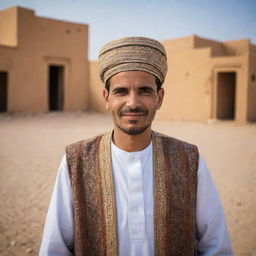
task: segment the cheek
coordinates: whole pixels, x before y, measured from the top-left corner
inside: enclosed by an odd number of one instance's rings
[[[109,110],[110,113],[111,111],[112,118],[116,120],[119,119],[118,114],[119,110],[118,106],[114,105],[110,105],[108,110]]]
[[[121,107],[123,106],[123,101],[121,100],[117,100],[117,99],[113,101],[111,100],[109,100],[108,106],[109,104],[109,109],[113,112],[118,112]]]
[[[152,112],[151,113],[156,111],[157,110],[159,105],[159,101],[157,99],[153,99],[155,100],[152,100],[148,102],[147,103],[146,105],[145,103],[145,107],[150,111],[148,112]]]

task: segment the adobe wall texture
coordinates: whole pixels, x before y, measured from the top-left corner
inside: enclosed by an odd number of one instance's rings
[[[72,111],[75,110],[86,110],[88,106],[89,70],[89,66],[87,53],[88,45],[88,26],[84,25],[71,23],[36,17],[33,11],[18,7],[14,7],[3,11],[5,16],[9,16],[9,23],[17,23],[17,34],[18,42],[16,47],[12,48],[8,48],[7,42],[14,41],[5,39],[0,48],[0,56],[1,54],[0,67],[0,71],[7,71],[9,75],[8,84],[8,112],[35,112],[42,111],[44,112],[49,110],[48,101],[48,69],[50,65],[59,65],[64,66],[64,110]],[[2,12],[0,12],[0,17],[2,16]]]
[[[89,101],[89,109],[96,112],[105,113],[107,112],[103,98],[103,93],[104,83],[100,80],[99,76],[98,67],[98,62],[96,61],[91,61],[89,67],[90,74],[89,91],[90,98]]]
[[[208,68],[210,63],[209,57],[210,53],[209,49],[194,50],[190,48],[177,50],[168,46],[168,42],[163,42],[167,49],[168,71],[164,85],[165,93],[164,103],[158,114],[158,117],[163,120],[170,120],[174,119],[183,120],[206,120],[210,113],[210,84],[209,80],[211,76],[211,70]]]
[[[248,117],[248,121],[256,121],[256,46],[251,46],[251,51],[250,51],[248,59],[249,59],[249,68],[248,87],[248,114],[247,119]]]
[[[0,45],[5,45],[10,47],[14,47],[17,46],[17,10],[16,8],[13,8],[1,11],[0,12],[0,28],[1,34],[0,41]]]

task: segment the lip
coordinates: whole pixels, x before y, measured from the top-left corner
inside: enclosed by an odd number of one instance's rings
[[[124,116],[143,116],[146,114],[143,112],[127,112],[122,114]]]
[[[136,116],[134,117],[139,116],[145,116],[145,114],[143,113],[126,113],[121,116],[134,116],[132,117]]]
[[[128,120],[139,120],[143,118],[145,118],[145,114],[143,113],[125,113],[127,114],[123,114],[122,117],[125,121],[125,119]]]

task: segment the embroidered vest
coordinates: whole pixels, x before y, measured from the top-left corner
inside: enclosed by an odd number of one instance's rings
[[[67,162],[70,176],[73,196],[74,210],[74,255],[79,256],[118,256],[117,221],[114,188],[111,163],[111,141],[112,131],[106,134],[72,144],[66,147]],[[153,144],[154,182],[154,247],[156,256],[165,256],[169,255],[178,256],[182,255],[191,256],[196,255],[196,223],[195,219],[196,203],[197,174],[199,154],[196,146],[175,139],[155,132],[153,132],[152,140]]]

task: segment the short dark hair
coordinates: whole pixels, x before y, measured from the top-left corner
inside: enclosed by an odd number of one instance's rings
[[[160,80],[158,80],[160,79],[156,77],[155,80],[157,87],[157,92],[162,86],[162,84]],[[110,79],[108,79],[105,84],[105,88],[109,93],[110,85]]]

